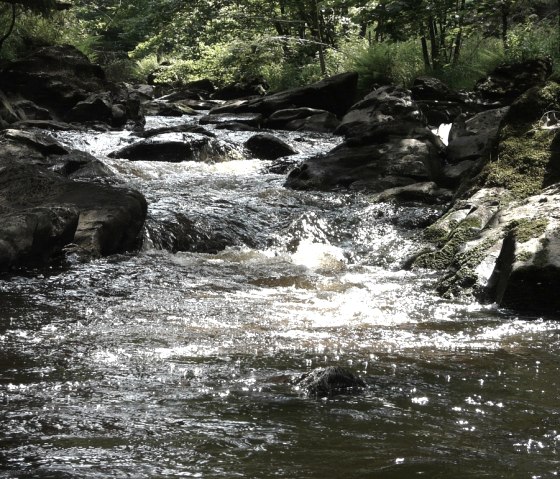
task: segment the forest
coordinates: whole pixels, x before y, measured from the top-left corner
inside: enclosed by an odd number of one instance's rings
[[[554,0],[195,0],[2,0],[0,4],[0,59],[12,59],[39,45],[63,43],[72,44],[105,68],[111,80],[180,84],[208,77],[218,85],[250,78],[263,79],[273,91],[309,83],[325,76],[347,71],[357,71],[360,75],[360,86],[366,92],[376,85],[390,82],[408,85],[421,74],[436,76],[455,88],[470,88],[476,81],[499,64],[546,56],[556,59],[560,56],[560,2]]]

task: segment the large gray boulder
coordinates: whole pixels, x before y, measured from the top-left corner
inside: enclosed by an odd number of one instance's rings
[[[350,109],[335,132],[345,136],[345,141],[327,154],[306,160],[302,165],[291,172],[286,181],[286,186],[297,189],[321,189],[326,190],[347,187],[378,192],[385,189],[408,185],[418,182],[441,181],[443,168],[443,152],[444,146],[426,125],[425,119],[415,103],[410,99],[410,92],[399,87],[390,87],[378,88]]]
[[[84,152],[68,150],[46,135],[36,132],[5,130],[0,135],[0,223],[0,271],[14,267],[47,264],[65,250],[74,249],[83,259],[130,250],[138,246],[147,208],[145,197],[133,190],[112,186],[107,183],[116,183],[110,171],[98,160]],[[72,178],[83,180],[88,181],[72,181]]]
[[[323,110],[302,107],[302,108],[287,109],[274,112],[268,118],[266,122],[267,127],[273,129],[281,129],[293,131],[310,131],[324,133],[331,133],[339,126],[340,122],[334,113]]]
[[[557,289],[559,282],[559,238],[560,228],[557,220],[560,203],[560,131],[556,123],[547,117],[547,112],[560,110],[560,84],[549,82],[542,86],[531,88],[515,101],[502,120],[496,147],[473,177],[466,179],[459,189],[460,197],[449,211],[426,230],[425,238],[433,243],[433,250],[418,253],[413,267],[430,268],[444,272],[437,288],[445,296],[473,296],[503,306],[522,310],[557,314],[560,310]]]
[[[279,110],[304,107],[329,111],[338,116],[343,116],[354,102],[356,93],[358,73],[342,73],[310,85],[256,98],[236,102],[212,109],[214,113],[231,112],[247,112],[260,113],[267,117]]]

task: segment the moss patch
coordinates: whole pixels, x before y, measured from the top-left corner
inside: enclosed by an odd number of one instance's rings
[[[416,267],[442,270],[450,266],[458,252],[462,249],[465,243],[478,237],[482,226],[480,218],[473,216],[469,216],[453,227],[451,225],[452,231],[444,236],[441,229],[434,229],[434,238],[436,233],[439,234],[441,239],[437,242],[442,246],[438,251],[432,252],[419,256],[413,265]]]
[[[506,231],[512,232],[519,243],[525,243],[531,239],[536,238],[544,234],[549,223],[548,219],[544,218],[532,219],[534,220],[526,219],[521,219],[510,222],[506,228]]]
[[[558,131],[554,129],[543,129],[540,120],[545,113],[553,110],[560,111],[560,85],[554,82],[549,82],[542,88],[537,87],[533,88],[520,97],[512,106],[502,123],[499,135],[498,148],[491,159],[482,170],[475,181],[474,190],[484,187],[500,187],[508,189],[512,195],[511,199],[522,199],[540,192],[542,188],[560,179],[551,176],[552,148],[552,143]]]

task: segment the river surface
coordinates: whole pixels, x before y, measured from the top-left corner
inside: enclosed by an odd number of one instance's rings
[[[470,302],[444,300],[433,293],[437,272],[402,270],[403,261],[419,247],[421,227],[442,212],[434,208],[378,204],[365,194],[290,191],[282,187],[286,175],[266,172],[270,163],[254,159],[240,146],[251,134],[218,132],[217,153],[205,161],[176,163],[135,162],[106,158],[106,154],[136,139],[125,133],[57,133],[59,140],[96,154],[129,185],[142,191],[150,203],[143,248],[138,254],[117,255],[86,263],[69,258],[67,266],[0,277],[0,478],[315,478],[554,478],[560,471],[560,327],[554,318],[529,317]],[[362,377],[368,386],[362,394],[309,398],[293,383],[307,371],[329,365],[344,366]],[[305,156],[331,149],[339,140],[324,135],[276,132]],[[187,242],[172,226],[181,221],[193,228]],[[151,117],[149,128],[172,121]],[[196,122],[187,117],[172,122]]]

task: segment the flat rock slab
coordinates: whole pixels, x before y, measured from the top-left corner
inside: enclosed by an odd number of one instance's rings
[[[259,113],[217,113],[215,114],[211,114],[204,116],[199,119],[199,124],[204,125],[214,124],[216,125],[228,123],[236,123],[256,127],[260,127],[263,121],[263,116]]]

